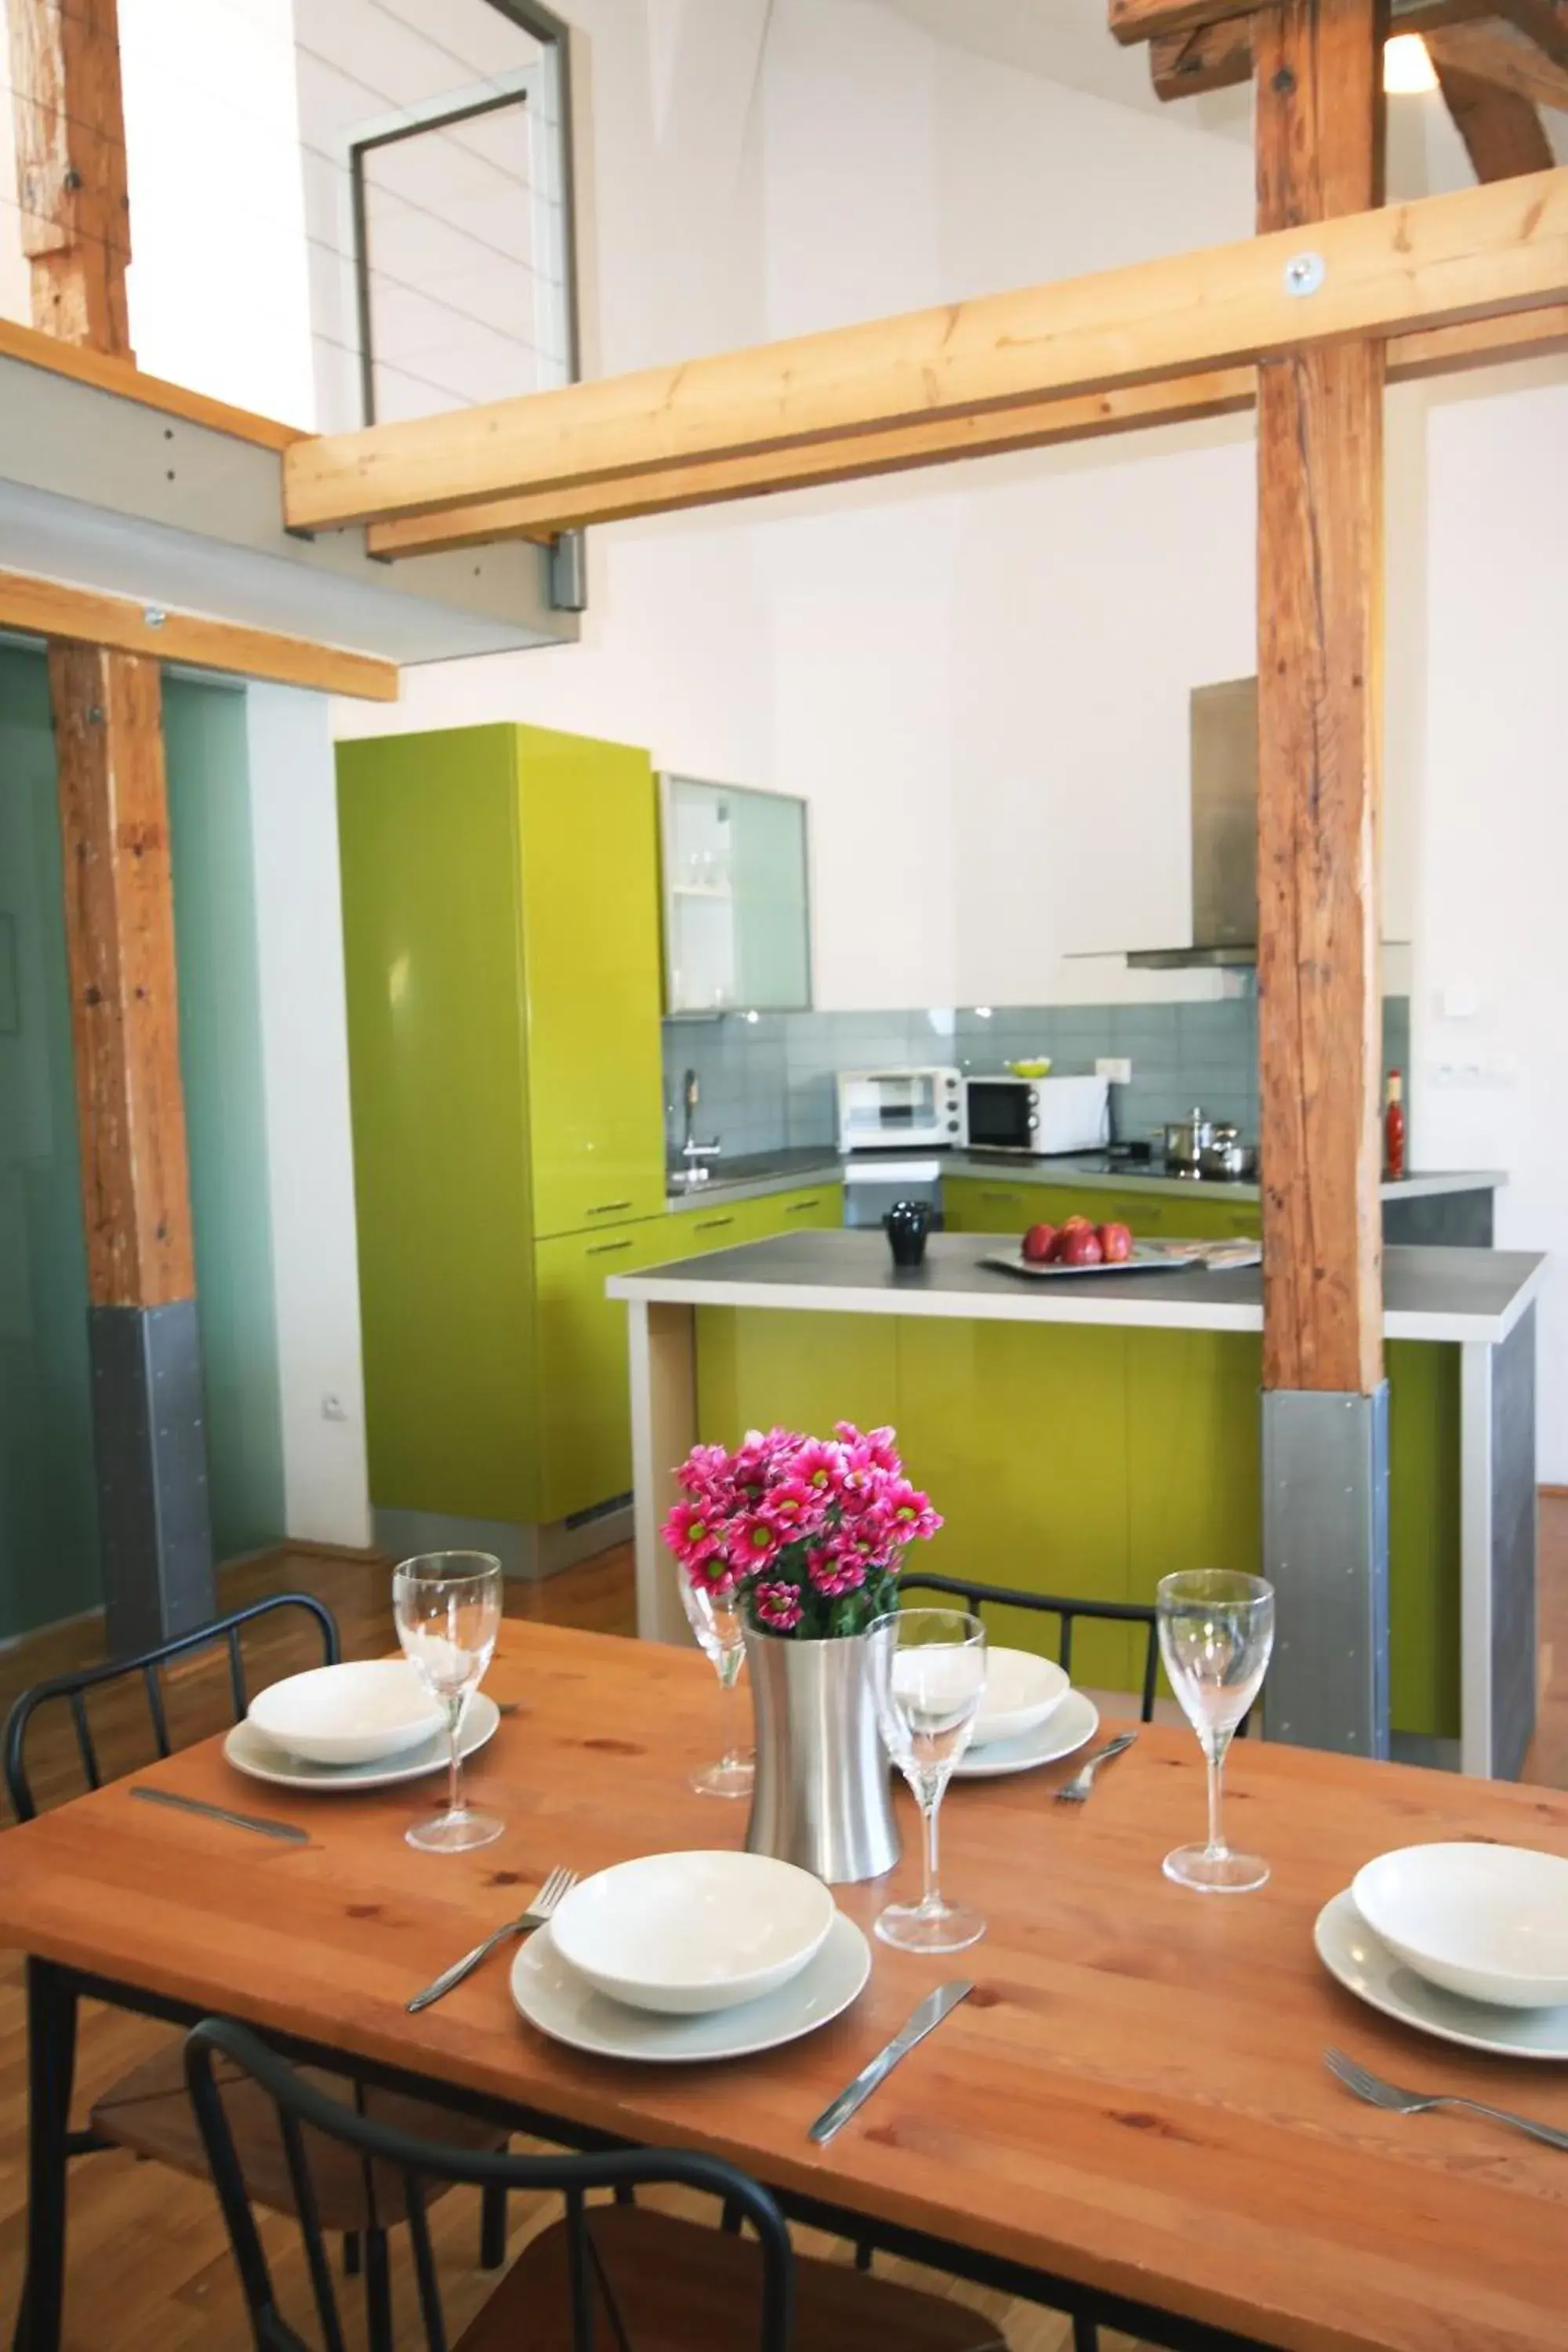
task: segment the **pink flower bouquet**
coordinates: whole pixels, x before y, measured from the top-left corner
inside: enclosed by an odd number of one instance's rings
[[[664,1522],[663,1538],[689,1579],[719,1596],[737,1601],[753,1625],[775,1634],[818,1640],[858,1633],[895,1604],[896,1580],[909,1543],[931,1537],[942,1523],[927,1497],[906,1478],[891,1427],[862,1433],[850,1423],[838,1423],[833,1441],[824,1441],[779,1429],[749,1433],[736,1453],[717,1445],[695,1447],[677,1475],[682,1496]]]

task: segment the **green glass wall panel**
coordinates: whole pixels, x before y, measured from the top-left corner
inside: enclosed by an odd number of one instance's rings
[[[86,1262],[82,1234],[55,762],[46,665],[42,653],[0,646],[0,1639],[96,1607],[100,1594],[88,1353]]]
[[[166,677],[163,718],[174,890],[181,1045],[205,1396],[209,1487],[216,1555],[224,1559],[277,1539],[286,1531],[278,1353],[261,1047],[261,1023],[245,697],[241,691]]]

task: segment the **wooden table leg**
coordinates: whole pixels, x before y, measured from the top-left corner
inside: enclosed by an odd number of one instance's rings
[[[75,2063],[77,1997],[68,1979],[53,1965],[30,1958],[27,1966],[29,2088],[28,2212],[26,2273],[14,2344],[16,2352],[58,2352],[62,2331],[68,2123]]]

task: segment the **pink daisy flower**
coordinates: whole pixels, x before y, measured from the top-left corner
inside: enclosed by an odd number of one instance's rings
[[[812,1549],[807,1557],[808,1576],[815,1589],[825,1596],[835,1597],[858,1589],[865,1581],[868,1571],[865,1561],[853,1552],[846,1553],[832,1547]]]
[[[682,1566],[690,1569],[712,1558],[720,1550],[725,1535],[721,1520],[716,1519],[705,1504],[690,1498],[676,1503],[665,1519],[662,1529],[664,1540]]]
[[[752,1588],[752,1603],[758,1622],[777,1633],[789,1633],[798,1624],[804,1612],[798,1587],[781,1580],[763,1580]]]
[[[931,1538],[942,1525],[942,1517],[934,1509],[926,1495],[913,1487],[908,1480],[900,1479],[889,1485],[881,1497],[880,1507],[886,1513],[894,1540],[904,1542]]]
[[[787,1542],[805,1535],[819,1525],[827,1508],[826,1498],[807,1485],[793,1478],[770,1489],[759,1507],[759,1513]]]
[[[752,1511],[743,1515],[730,1530],[727,1548],[729,1560],[732,1569],[741,1575],[751,1574],[770,1565],[779,1551],[784,1539],[778,1528],[758,1512]]]
[[[811,1438],[801,1444],[790,1465],[791,1480],[810,1487],[826,1499],[835,1496],[842,1485],[846,1467],[843,1450],[839,1445]]]

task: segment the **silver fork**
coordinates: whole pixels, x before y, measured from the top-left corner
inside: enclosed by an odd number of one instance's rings
[[[577,1882],[577,1873],[558,1866],[550,1874],[527,1911],[493,1932],[406,2002],[407,2013],[418,2013],[457,1987],[500,1945],[546,1924]]]
[[[1392,2085],[1338,2049],[1330,2047],[1322,2053],[1327,2068],[1344,2087],[1371,2105],[1402,2115],[1415,2115],[1439,2108],[1453,2108],[1469,2112],[1514,2128],[1548,2146],[1568,2152],[1568,2132],[1475,2100],[1454,2095],[1425,2095]]]
[[[1130,1731],[1113,1738],[1084,1762],[1077,1771],[1054,1792],[1058,1801],[1080,1803],[1087,1800],[1093,1787],[1095,1777],[1102,1766],[1131,1746],[1138,1735]]]

